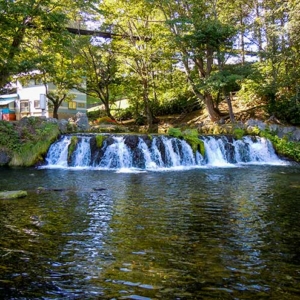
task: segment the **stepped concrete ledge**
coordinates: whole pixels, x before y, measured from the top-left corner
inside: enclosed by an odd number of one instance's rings
[[[27,192],[22,190],[17,190],[19,191],[0,191],[0,199],[13,199],[22,198],[27,196]]]

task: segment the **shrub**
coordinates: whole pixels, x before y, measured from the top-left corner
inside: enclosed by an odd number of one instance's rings
[[[99,118],[106,116],[106,112],[101,110],[94,110],[96,111],[91,111],[87,112],[88,119],[93,122],[94,121]]]
[[[121,121],[129,120],[133,118],[133,115],[132,108],[128,107],[129,108],[119,110],[118,112],[117,119]]]
[[[300,105],[299,100],[296,96],[289,99],[285,99],[283,98],[277,101],[268,107],[268,113],[272,115],[272,114],[276,116],[279,119],[290,124],[295,125],[300,125]]]
[[[242,139],[242,138],[245,134],[245,130],[241,128],[236,128],[233,130],[233,134],[236,139]]]
[[[182,138],[183,136],[183,135],[180,129],[179,128],[175,128],[171,127],[168,129],[168,135],[178,138]]]

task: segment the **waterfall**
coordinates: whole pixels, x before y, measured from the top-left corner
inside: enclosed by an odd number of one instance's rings
[[[46,158],[46,162],[49,168],[50,167],[67,167],[68,165],[68,160],[67,162],[68,154],[68,146],[70,145],[71,141],[71,140],[70,136],[64,136],[53,144],[52,144],[49,150]]]
[[[106,147],[104,154],[98,166],[101,167],[109,169],[131,168],[132,166],[132,156],[129,149],[128,148],[125,144],[124,139],[124,137],[113,137],[114,143]],[[93,166],[97,168],[97,164],[94,163]]]
[[[229,136],[200,136],[199,139],[203,141],[205,152],[203,157],[198,151],[194,152],[189,144],[184,140],[167,136],[159,135],[151,137],[144,135],[107,135],[103,140],[101,147],[97,146],[95,135],[81,135],[77,137],[77,143],[71,154],[69,150],[71,143],[71,136],[65,135],[59,140],[52,144],[48,152],[43,168],[73,168],[107,169],[120,170],[124,169],[151,170],[169,170],[181,168],[230,167],[239,166],[247,164],[284,164],[284,162],[278,158],[270,142],[264,138],[246,136],[239,140]]]
[[[73,166],[78,167],[85,167],[90,165],[91,158],[90,143],[90,138],[86,137],[81,138],[81,142],[79,138],[78,147],[77,145],[76,149],[73,154],[74,159],[73,160]]]

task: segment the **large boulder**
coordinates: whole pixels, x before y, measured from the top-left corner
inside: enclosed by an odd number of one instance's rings
[[[76,124],[78,131],[85,131],[89,130],[90,127],[88,118],[86,114],[84,113],[79,112],[75,115],[74,119],[74,123]]]
[[[68,121],[64,119],[62,119],[58,121],[58,124],[60,132],[63,133],[63,134],[68,132]]]

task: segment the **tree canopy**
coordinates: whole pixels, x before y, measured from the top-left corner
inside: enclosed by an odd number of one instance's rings
[[[113,117],[109,107],[116,99],[128,98],[135,116],[143,115],[150,126],[155,120],[155,115],[163,111],[166,106],[178,107],[180,102],[182,112],[190,99],[205,107],[212,121],[218,121],[222,116],[218,108],[221,101],[229,99],[230,92],[238,92],[240,101],[257,102],[264,105],[267,113],[293,124],[300,124],[299,87],[300,50],[299,25],[300,8],[299,1],[293,0],[280,1],[274,0],[239,0],[232,2],[221,0],[179,0],[175,1],[159,0],[80,0],[75,1],[43,0],[22,0],[4,1],[0,2],[0,88],[4,87],[14,76],[38,69],[43,75],[43,80],[55,83],[59,88],[56,95],[48,94],[48,99],[55,99],[53,105],[70,96],[66,91],[76,87],[81,88],[83,76],[87,81],[86,93],[104,105],[108,116]]]

